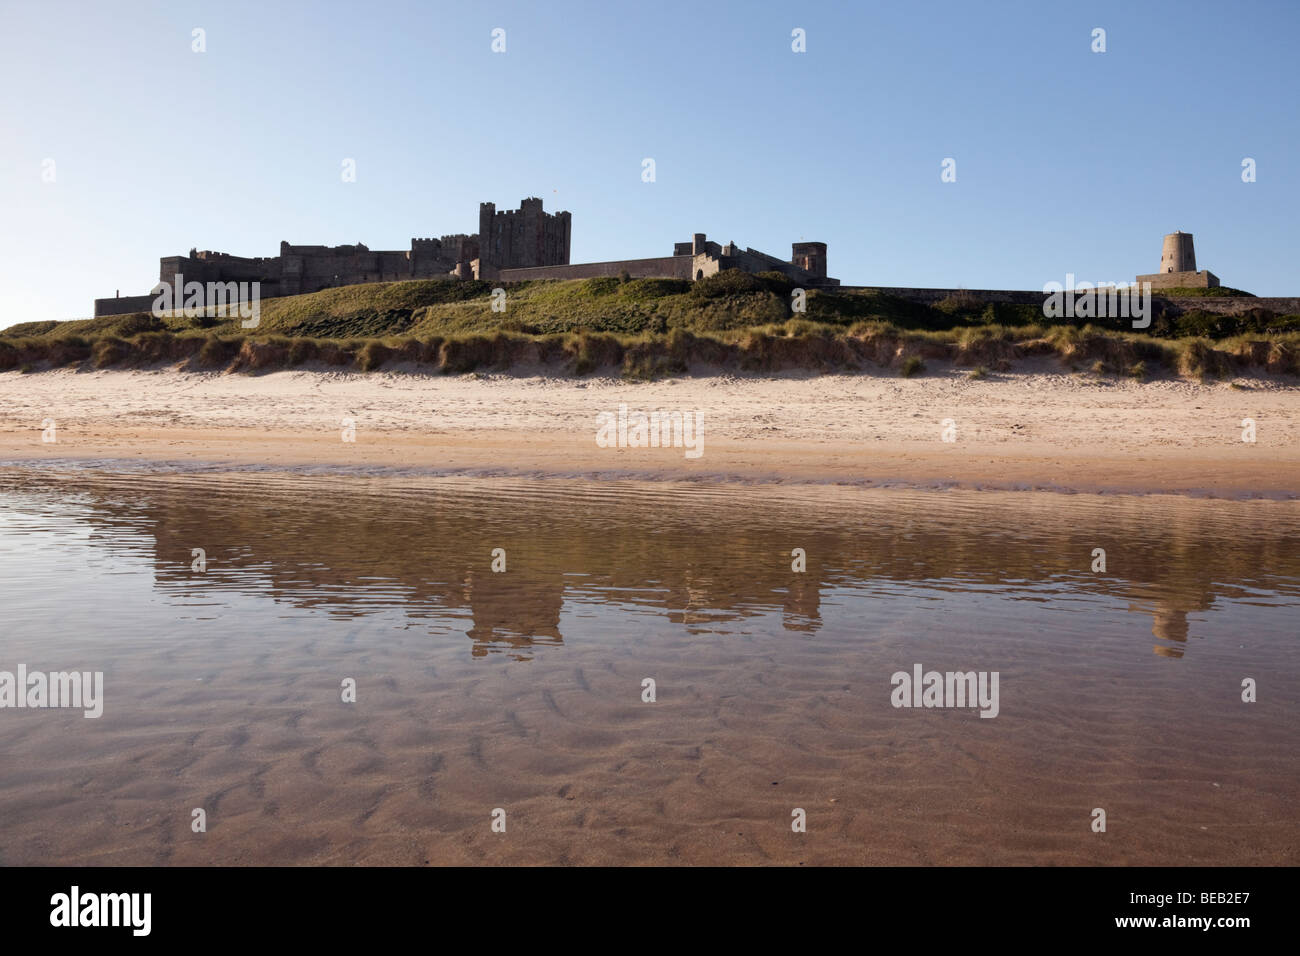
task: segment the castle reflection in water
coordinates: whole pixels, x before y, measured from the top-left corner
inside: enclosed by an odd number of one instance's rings
[[[1149,618],[1155,655],[1178,659],[1197,636],[1196,623],[1220,601],[1280,590],[1294,596],[1300,579],[1300,550],[1294,546],[1300,510],[1290,502],[1215,502],[1000,493],[953,493],[817,489],[740,489],[643,485],[438,479],[367,481],[299,476],[16,477],[9,473],[0,484],[12,503],[75,493],[92,536],[131,533],[153,560],[156,587],[181,596],[230,589],[348,618],[396,608],[410,619],[458,619],[476,657],[500,652],[522,659],[561,643],[566,602],[620,603],[691,634],[738,630],[747,619],[770,618],[794,636],[817,632],[827,596],[848,588],[873,594],[989,592],[1040,603],[1063,597],[1103,600]],[[208,568],[200,576],[190,567],[193,548],[204,548]],[[1107,572],[1091,572],[1092,551],[1107,549]],[[492,549],[505,551],[507,571],[492,571]],[[806,572],[791,571],[795,547],[806,552]]]

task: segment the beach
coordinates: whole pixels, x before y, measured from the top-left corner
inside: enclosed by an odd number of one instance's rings
[[[8,584],[4,669],[103,672],[102,716],[87,720],[78,708],[0,710],[0,865],[866,865],[1293,865],[1300,758],[1293,745],[1300,653],[1296,643],[1296,502],[709,483],[197,473],[104,475],[92,469],[0,468],[0,572]],[[918,669],[999,675],[995,718],[972,706],[897,707],[893,675]],[[1258,703],[1243,702],[1242,677],[1259,680]],[[1106,833],[1091,829],[1096,807],[1110,815]],[[794,811],[807,813],[807,833],[791,831]],[[793,547],[806,551],[806,571],[792,569]],[[503,574],[491,570],[495,548],[509,558]],[[191,828],[196,808],[206,813],[206,831]]]
[[[0,736],[11,765],[0,800],[7,826],[0,864],[254,864],[1286,864],[1295,861],[1293,707],[1294,532],[1300,473],[1300,390],[1283,380],[1137,382],[1074,374],[1046,364],[982,379],[936,363],[925,376],[713,374],[631,383],[613,377],[308,370],[248,375],[149,370],[0,374],[0,568],[11,585],[9,664],[105,673],[103,715],[15,710]],[[896,709],[889,675],[922,667],[1001,675],[1002,702],[988,721],[969,709]],[[666,447],[626,447],[637,413],[678,413],[693,426]],[[1268,678],[1260,704],[1243,704],[1241,677]],[[1114,815],[1114,836],[1088,828],[1096,807]],[[807,842],[789,829],[796,809],[811,821]],[[497,808],[509,815],[509,838],[487,826]],[[357,702],[340,701],[342,679],[357,681]],[[191,830],[194,809],[207,813],[208,833]],[[641,696],[646,677],[657,680],[658,700]],[[601,420],[620,426],[602,442]]]
[[[0,374],[0,457],[9,462],[52,459],[271,469],[311,467],[348,473],[410,469],[426,473],[830,483],[892,486],[1288,498],[1300,493],[1300,389],[1286,379],[1245,378],[1238,384],[1171,379],[1141,382],[1062,372],[1054,362],[974,381],[958,368],[911,379],[866,375],[690,376],[634,384],[614,378],[577,379],[540,374],[443,376],[399,371],[365,374],[310,370],[248,375],[153,370]],[[689,458],[681,448],[599,447],[596,416],[622,406],[632,412],[689,411],[700,415],[701,455]],[[1243,419],[1253,420],[1255,442],[1243,440]],[[54,441],[43,441],[48,420],[55,422]]]

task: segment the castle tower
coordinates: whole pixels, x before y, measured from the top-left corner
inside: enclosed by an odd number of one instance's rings
[[[571,216],[567,211],[551,214],[544,213],[542,199],[535,197],[523,199],[518,210],[497,211],[491,202],[480,203],[479,256],[481,263],[497,269],[524,268],[568,264],[570,252]]]
[[[820,278],[827,278],[827,266],[826,259],[827,247],[826,243],[816,242],[797,242],[792,244],[792,255],[791,262],[795,265]]]
[[[1164,236],[1159,273],[1196,272],[1195,254],[1192,234],[1179,231]]]
[[[479,233],[480,257],[482,262],[491,265],[497,265],[500,261],[500,236],[494,235],[495,209],[495,204],[491,202],[480,202]]]

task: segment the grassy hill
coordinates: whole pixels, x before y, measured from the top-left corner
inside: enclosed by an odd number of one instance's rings
[[[733,270],[697,283],[682,280],[597,278],[584,280],[505,283],[506,311],[493,312],[490,293],[498,282],[425,280],[347,286],[296,296],[263,300],[258,334],[333,339],[507,331],[542,334],[588,331],[620,334],[665,333],[674,327],[709,333],[758,326],[791,318],[790,295],[794,284],[777,273],[754,276]],[[901,300],[860,292],[833,293],[813,291],[808,293],[806,318],[842,325],[867,317],[896,322],[912,327],[948,327],[954,316]],[[122,334],[166,329],[178,334],[191,331],[242,332],[237,318],[219,321],[178,317],[155,321],[118,315],[86,320],[18,324],[0,332],[5,337]],[[998,320],[1028,324],[1039,311],[1031,307],[997,307]]]
[[[971,343],[983,342],[990,362],[1006,362],[1039,341],[1062,343],[1098,335],[1137,342],[1128,361],[1110,362],[1116,371],[1130,372],[1152,340],[1227,340],[1235,337],[1300,338],[1300,316],[1277,316],[1259,308],[1234,317],[1194,309],[1177,315],[1157,298],[1151,329],[1133,336],[1128,320],[1047,323],[1037,305],[986,304],[959,294],[932,307],[866,290],[808,291],[804,314],[791,313],[792,282],[778,273],[751,274],[730,271],[699,281],[614,278],[505,284],[505,311],[492,311],[492,282],[428,280],[357,285],[262,301],[259,328],[243,330],[239,318],[131,315],[62,322],[21,323],[0,332],[0,369],[51,367],[85,362],[97,367],[175,360],[206,367],[269,368],[319,361],[369,370],[398,359],[434,365],[446,372],[531,362],[568,363],[576,373],[611,365],[630,375],[668,374],[696,361],[756,368],[850,366],[865,361],[917,368],[908,358],[975,357]],[[1187,342],[1172,341],[1150,352],[1146,361],[1180,367]],[[1289,368],[1290,358],[1274,359],[1273,365]]]
[[[1170,287],[1157,290],[1157,294],[1170,298],[1193,298],[1240,297],[1255,298],[1252,293],[1230,287],[1218,286],[1214,287]]]

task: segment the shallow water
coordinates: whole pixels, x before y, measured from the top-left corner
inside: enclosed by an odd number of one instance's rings
[[[103,671],[104,716],[86,720],[80,710],[0,709],[0,863],[1045,863],[1295,863],[1300,857],[1300,755],[1300,505],[1290,502],[974,492],[316,475],[104,474],[23,468],[0,471],[0,571],[6,586],[0,669]],[[893,707],[891,675],[923,670],[998,672],[998,710]],[[1258,702],[1242,702],[1243,679],[1258,682]],[[806,811],[807,833],[791,832],[793,809]],[[340,700],[343,680],[356,680],[356,703]],[[1107,832],[1092,832],[1094,808],[1106,810]],[[506,833],[491,830],[494,809],[505,810]],[[206,812],[207,832],[192,831],[194,809]],[[493,549],[504,549],[506,571],[492,572]],[[806,571],[791,571],[795,548],[806,552]],[[1106,571],[1092,571],[1095,548],[1106,550]],[[642,701],[644,679],[655,680],[655,702]]]

